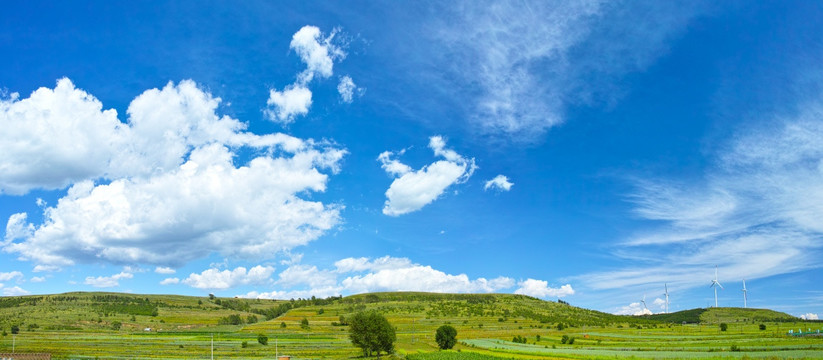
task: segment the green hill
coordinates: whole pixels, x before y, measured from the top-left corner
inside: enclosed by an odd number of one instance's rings
[[[93,292],[0,298],[0,353],[10,352],[14,340],[17,352],[50,352],[54,358],[105,358],[109,359],[206,358],[214,338],[214,357],[254,359],[273,358],[272,341],[279,351],[299,358],[356,358],[362,354],[348,339],[347,317],[364,310],[377,310],[387,318],[397,332],[397,356],[419,359],[469,359],[476,355],[510,358],[563,358],[633,356],[671,357],[686,349],[699,357],[736,346],[738,352],[745,343],[751,350],[740,355],[792,357],[795,353],[769,351],[797,351],[801,357],[813,357],[823,346],[817,338],[785,337],[786,329],[819,328],[816,323],[803,322],[786,314],[760,309],[698,309],[643,317],[621,316],[576,307],[564,302],[546,301],[524,295],[502,294],[447,294],[412,292],[386,292],[320,299],[269,300],[167,295],[145,295]],[[457,329],[460,353],[439,353],[434,338],[435,328],[448,323]],[[706,324],[723,322],[736,324],[728,331],[720,332],[717,326],[680,325],[684,322]],[[269,337],[269,345],[258,344],[258,333]],[[768,323],[768,331],[758,328],[762,322]],[[14,328],[20,331],[13,338],[10,334]]]
[[[686,310],[667,314],[658,314],[647,316],[650,319],[668,323],[678,324],[683,322],[693,324],[701,323],[708,324],[747,322],[790,322],[801,321],[797,318],[788,314],[767,309],[741,308],[727,308],[702,308]]]

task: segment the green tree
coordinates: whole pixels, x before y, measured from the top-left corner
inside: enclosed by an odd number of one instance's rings
[[[727,331],[728,325],[725,323],[720,323],[720,325],[719,326],[721,331]]]
[[[120,330],[122,323],[119,321],[113,321],[111,325],[113,330]]]
[[[309,323],[308,319],[304,317],[301,321],[301,328],[306,329],[310,328],[309,327]]]
[[[19,326],[17,325],[12,325],[11,328],[11,333],[14,334],[18,334],[19,332]]]
[[[268,337],[264,334],[260,333],[262,334],[258,334],[258,338],[257,339],[259,343],[263,345],[267,345],[268,341]]]
[[[766,330],[766,325],[764,324],[760,324],[759,326],[759,330]]]
[[[388,353],[393,352],[393,344],[396,339],[396,335],[395,330],[383,315],[375,311],[368,311],[364,312],[359,312],[348,318],[349,326],[349,337],[353,344],[363,350],[365,356],[370,356],[374,352],[380,357],[381,351]]]
[[[443,325],[436,330],[436,334],[435,339],[440,349],[447,350],[453,348],[456,343],[456,338],[457,332],[455,328],[449,325]]]

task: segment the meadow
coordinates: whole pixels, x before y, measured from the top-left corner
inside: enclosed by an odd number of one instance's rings
[[[419,359],[566,359],[631,357],[643,359],[698,358],[823,358],[823,336],[790,336],[787,330],[820,330],[823,323],[802,320],[772,310],[727,308],[687,310],[683,312],[640,317],[620,316],[575,307],[562,302],[545,301],[521,295],[485,294],[376,293],[324,299],[300,299],[282,301],[165,295],[139,295],[108,293],[69,293],[56,295],[0,298],[0,353],[19,352],[49,352],[56,359],[206,359],[212,356],[212,343],[215,358],[263,359],[286,353],[296,359],[333,359],[362,357],[362,352],[350,343],[345,318],[361,310],[376,310],[382,313],[397,330],[394,358]],[[434,340],[435,328],[448,323],[458,330],[458,345],[451,351],[439,351]],[[260,333],[268,338],[268,345],[257,343]],[[728,324],[725,332],[720,329],[720,323]],[[10,333],[13,326],[20,331],[16,334]]]

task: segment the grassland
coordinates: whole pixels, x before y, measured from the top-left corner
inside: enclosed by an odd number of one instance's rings
[[[0,352],[11,352],[12,341],[17,352],[51,352],[56,359],[115,359],[210,358],[213,340],[215,358],[273,359],[275,353],[292,355],[296,359],[323,358],[330,359],[359,357],[362,353],[350,344],[346,327],[340,320],[360,310],[375,309],[384,314],[397,330],[396,357],[411,359],[477,359],[622,358],[823,358],[823,336],[787,336],[787,329],[821,329],[823,323],[803,321],[785,314],[763,309],[696,309],[678,313],[643,317],[618,316],[520,295],[481,294],[377,293],[337,298],[284,301],[155,295],[139,295],[104,293],[69,293],[57,295],[0,298],[0,329],[6,334],[0,338]],[[457,328],[459,342],[453,351],[438,351],[434,339],[435,328],[448,323]],[[258,333],[269,337],[268,346],[257,343]],[[525,337],[526,343],[513,343],[514,336]],[[562,343],[563,336],[574,339],[574,344]],[[720,331],[719,323],[729,324],[727,331]],[[11,335],[11,326],[20,328],[19,334]],[[301,325],[304,318],[309,326]]]

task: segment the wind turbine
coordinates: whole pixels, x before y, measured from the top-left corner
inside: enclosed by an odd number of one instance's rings
[[[719,283],[717,274],[718,270],[718,268],[716,264],[716,269],[714,281],[713,279],[711,284],[710,287],[714,288],[715,302],[715,307],[718,307],[717,294],[717,287],[719,287],[723,289],[722,285]]]
[[[744,308],[748,307],[747,306],[747,291],[745,283],[745,278],[743,281],[743,289],[742,289],[744,301]]]
[[[643,305],[645,310],[649,310],[648,309],[646,305],[646,304],[645,300],[646,296],[644,293],[643,298],[641,301]]]
[[[669,296],[667,288],[667,284],[664,283],[665,291],[664,296],[665,294],[665,302],[666,300],[665,306],[666,304],[665,311],[667,313],[669,313]]]

